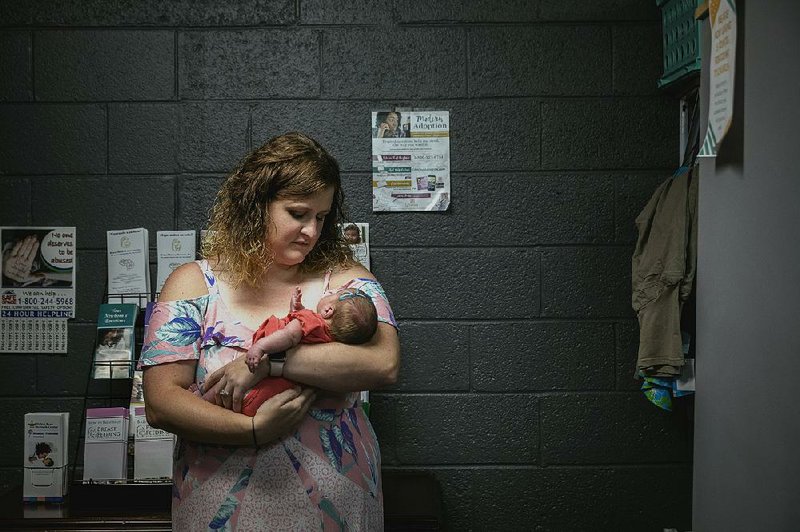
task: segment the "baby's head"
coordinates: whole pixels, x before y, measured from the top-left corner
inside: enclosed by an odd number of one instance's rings
[[[323,297],[317,307],[317,312],[327,321],[332,337],[338,341],[350,344],[359,344],[367,342],[374,334],[377,328],[377,311],[369,296],[363,291],[352,288],[343,288],[333,294]]]

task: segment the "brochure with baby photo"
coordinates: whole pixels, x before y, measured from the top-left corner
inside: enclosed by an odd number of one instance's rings
[[[38,412],[25,414],[24,421],[25,438],[24,445],[24,474],[23,497],[24,501],[37,501],[60,502],[67,493],[67,470],[69,461],[68,444],[69,413],[50,413]]]
[[[124,304],[101,304],[99,308],[97,327],[97,334],[93,365],[93,375],[95,379],[131,379],[134,366],[134,356],[135,342],[134,327],[138,310],[138,304],[126,303]]]
[[[143,308],[150,299],[151,288],[149,266],[149,234],[146,228],[131,229],[114,231],[107,231],[108,287],[108,303],[124,303],[135,302]]]
[[[175,269],[184,264],[195,260],[196,252],[196,232],[192,230],[185,231],[157,231],[157,292],[160,292],[167,278]]]
[[[362,264],[366,269],[370,270],[369,231],[369,223],[347,223],[345,224],[340,224],[340,229],[345,239],[353,252],[355,260]]]

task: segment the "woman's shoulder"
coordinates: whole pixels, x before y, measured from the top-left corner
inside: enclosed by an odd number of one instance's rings
[[[194,262],[190,262],[182,265],[175,269],[167,279],[160,293],[159,298],[160,301],[169,301],[191,299],[207,295],[208,290],[205,277],[198,263]]]
[[[353,261],[341,267],[334,269],[331,274],[330,285],[336,287],[341,286],[354,279],[367,279],[376,280],[375,276],[360,263]]]

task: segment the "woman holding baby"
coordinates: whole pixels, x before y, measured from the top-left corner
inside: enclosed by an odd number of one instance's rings
[[[317,142],[301,134],[291,133],[273,139],[247,156],[221,187],[214,206],[202,260],[179,267],[166,282],[151,317],[141,357],[148,422],[179,435],[173,478],[173,527],[177,530],[216,528],[235,530],[330,529],[381,530],[383,522],[379,448],[371,426],[357,402],[357,390],[374,389],[396,382],[399,365],[399,345],[395,321],[384,292],[371,273],[355,262],[338,228],[344,209],[338,164]],[[269,355],[251,372],[243,357],[253,343],[253,334],[268,316],[286,316],[291,298],[299,286],[305,307],[314,308],[322,297],[344,285],[368,295],[377,310],[378,328],[369,341],[355,346],[338,342],[298,345],[282,354]],[[299,384],[267,400],[252,418],[240,413],[246,392],[266,376],[282,376]],[[202,394],[213,396],[213,403],[202,399]]]

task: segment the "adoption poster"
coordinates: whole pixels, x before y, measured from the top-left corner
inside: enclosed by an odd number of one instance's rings
[[[0,266],[0,352],[13,353],[67,353],[67,319],[75,316],[75,227],[0,227],[0,245],[2,249],[2,260]]]
[[[373,211],[445,211],[449,207],[450,199],[449,111],[372,111],[372,167]]]

